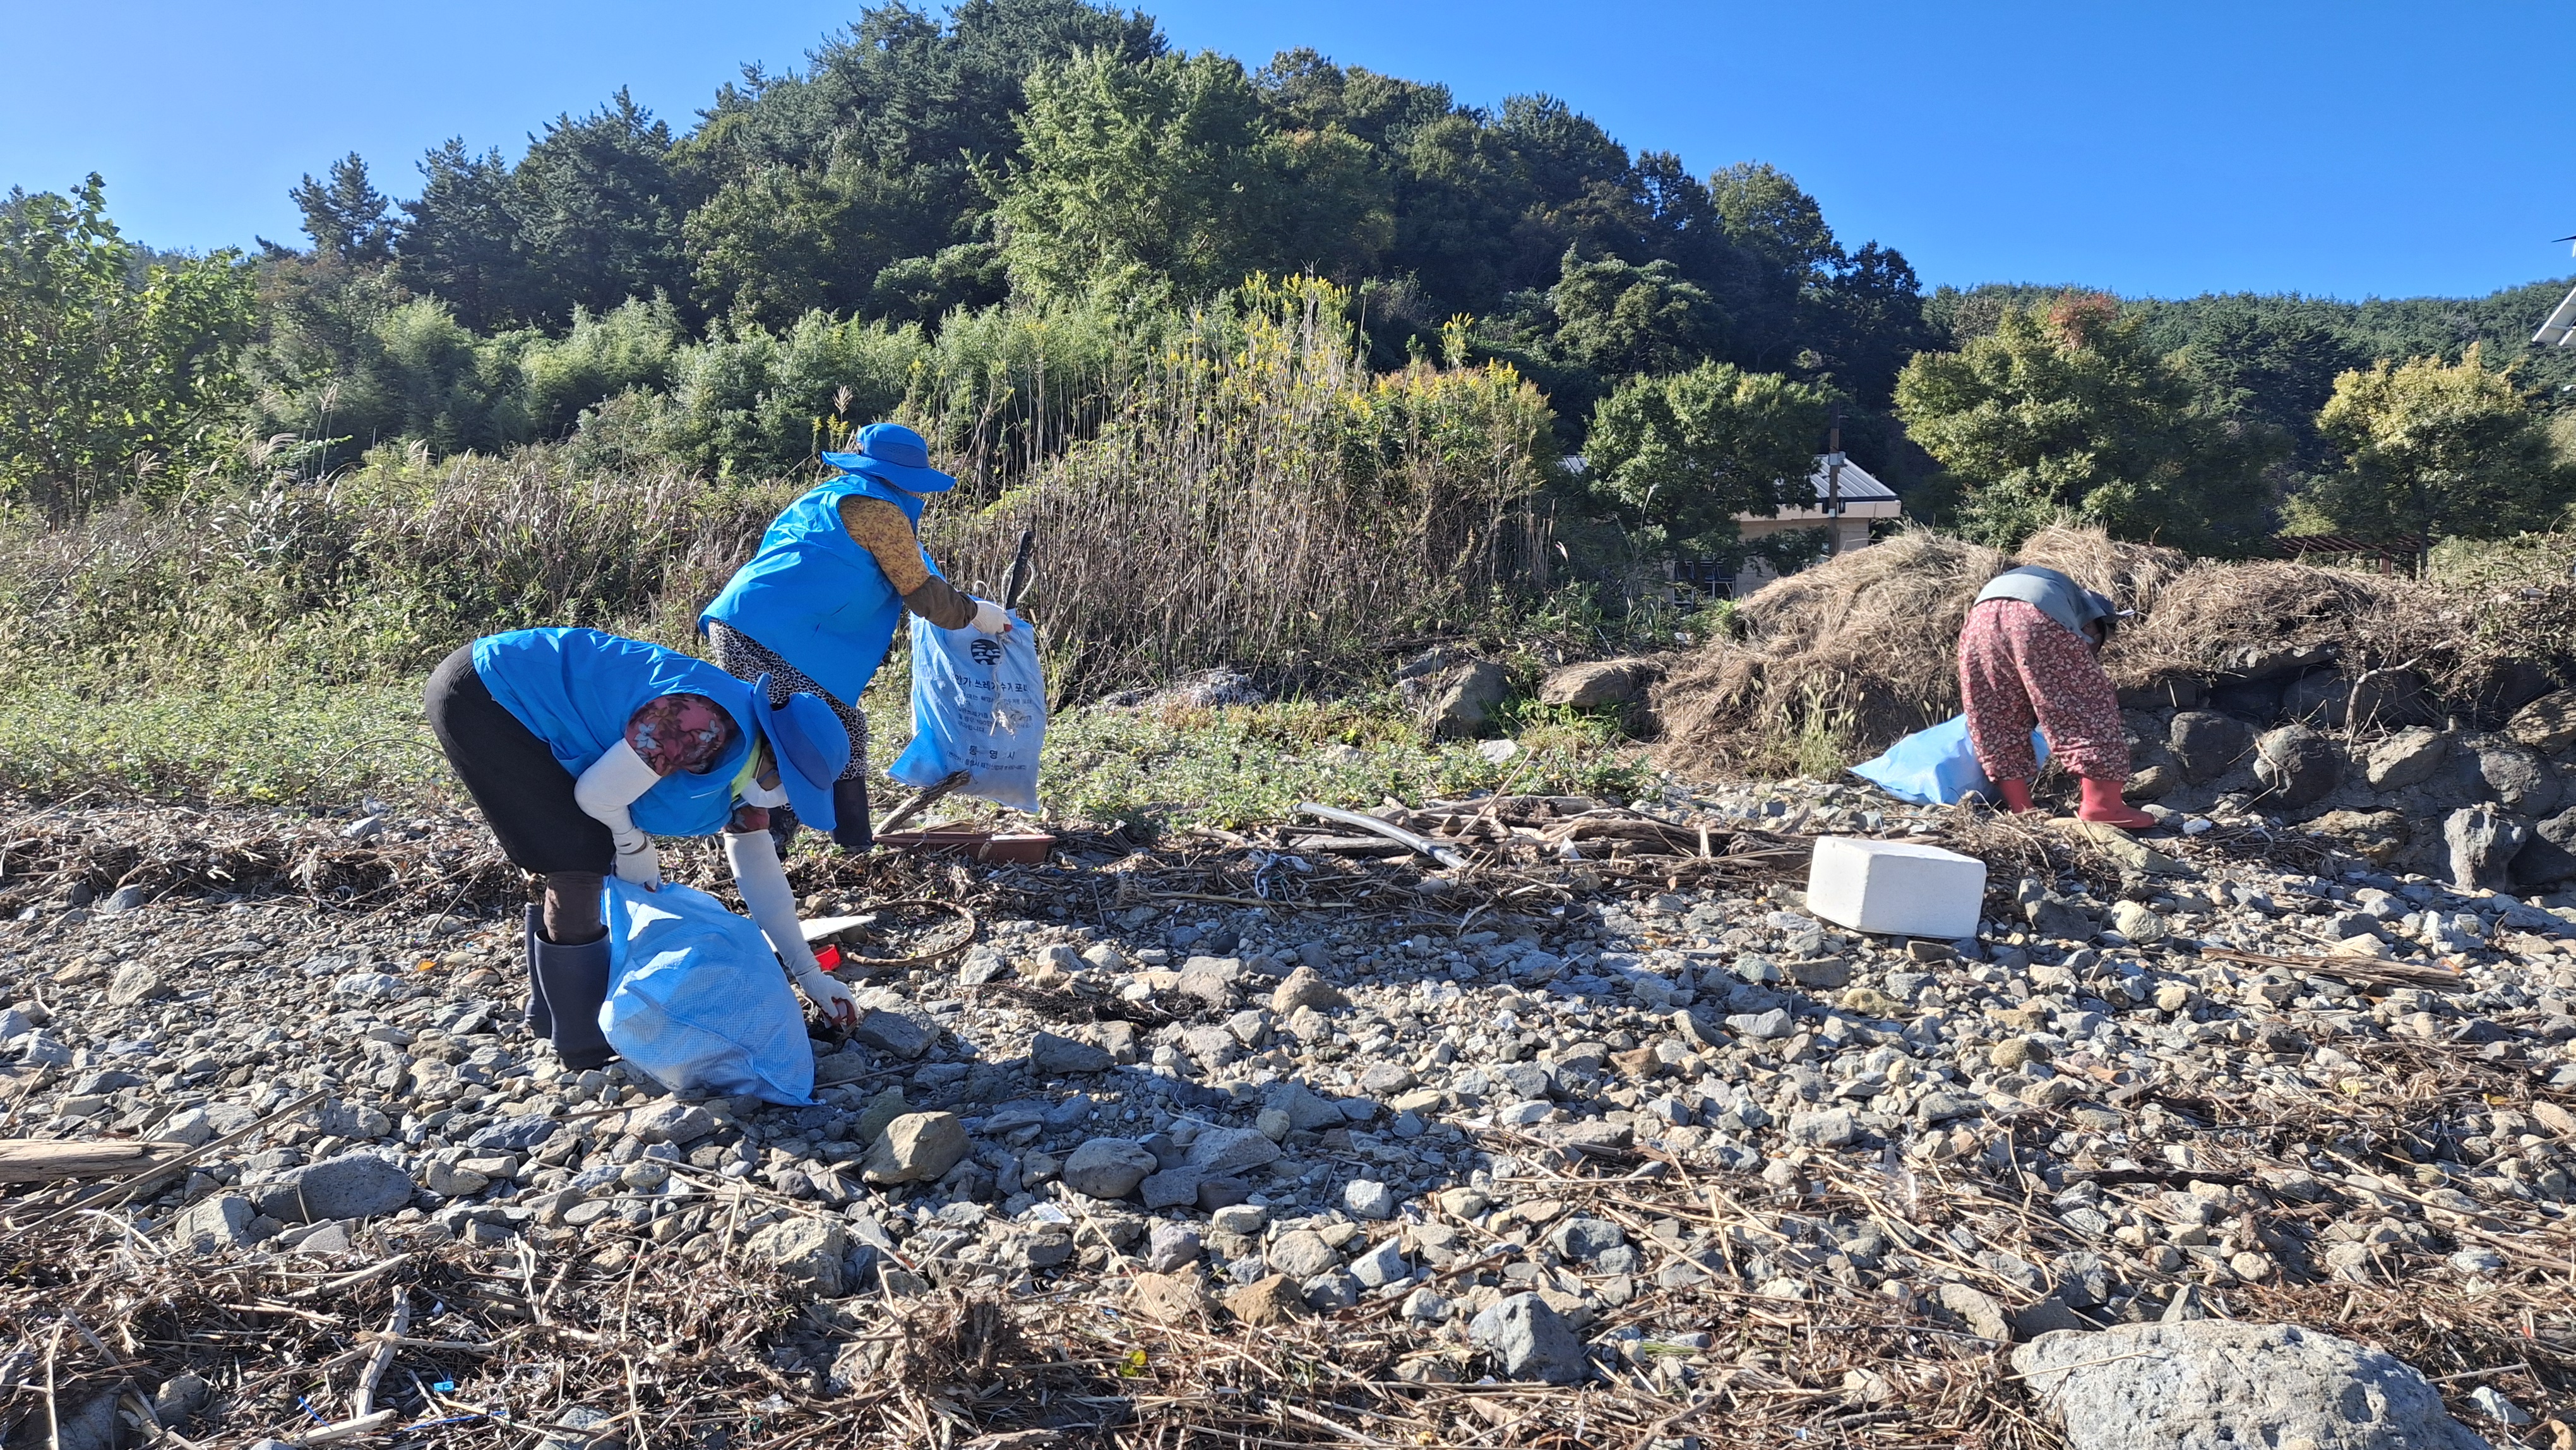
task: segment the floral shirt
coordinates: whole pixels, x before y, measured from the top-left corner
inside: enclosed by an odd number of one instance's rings
[[[730,716],[711,698],[693,693],[678,693],[655,698],[636,711],[628,723],[624,737],[635,753],[661,777],[683,771],[703,775],[729,750],[738,729]]]

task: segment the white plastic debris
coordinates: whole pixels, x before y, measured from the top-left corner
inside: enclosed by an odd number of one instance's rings
[[[1820,918],[1860,932],[1951,940],[1975,935],[1986,880],[1986,865],[1974,858],[1936,847],[1910,842],[1824,836],[1815,843],[1807,895],[1808,910]]]

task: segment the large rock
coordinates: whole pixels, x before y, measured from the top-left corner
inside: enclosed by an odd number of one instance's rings
[[[2422,678],[2411,670],[2390,668],[2368,671],[2354,679],[2342,724],[2365,729],[2418,725],[2436,716],[2432,705],[2426,696]]]
[[[685,1146],[718,1130],[719,1125],[713,1115],[701,1106],[675,1100],[663,1100],[630,1112],[626,1121],[625,1132],[646,1144],[667,1143],[677,1146]]]
[[[2494,798],[2517,815],[2536,816],[2549,814],[2559,803],[2561,786],[2553,768],[2536,750],[2518,745],[2485,744],[2477,751],[2476,762],[2481,782]]]
[[[2296,808],[2312,804],[2331,793],[2341,782],[2342,757],[2331,741],[2305,726],[2293,725],[2268,732],[2257,742],[2254,771],[2266,789],[2264,804],[2284,808]]]
[[[1122,1199],[1134,1193],[1143,1180],[1157,1170],[1156,1156],[1142,1144],[1128,1139],[1098,1138],[1081,1143],[1065,1160],[1060,1175],[1065,1186],[1095,1198]]]
[[[1306,1008],[1326,1012],[1348,1007],[1349,999],[1341,989],[1323,977],[1310,965],[1300,965],[1274,989],[1270,1001],[1271,1011],[1282,1019]]]
[[[1511,691],[1508,673],[1499,663],[1486,660],[1477,660],[1432,678],[1421,692],[1424,718],[1436,737],[1469,736],[1481,731]]]
[[[2337,728],[2345,723],[2354,688],[2353,681],[2331,670],[2309,672],[2290,682],[2283,690],[2281,712],[2292,719]]]
[[[2505,733],[2518,743],[2547,754],[2557,754],[2576,744],[2576,690],[2560,690],[2530,702],[2514,712],[2507,724]]]
[[[1470,1341],[1490,1352],[1500,1373],[1507,1378],[1556,1384],[1574,1384],[1585,1378],[1589,1368],[1580,1339],[1558,1313],[1533,1292],[1509,1295],[1476,1315],[1469,1326]]]
[[[918,1058],[937,1042],[940,1029],[934,1021],[916,1014],[875,1008],[865,1011],[851,1030],[852,1038],[872,1048],[908,1060]]]
[[[109,1006],[126,1007],[169,997],[175,989],[157,969],[143,963],[131,963],[117,969],[111,978],[106,995]]]
[[[2243,721],[2211,711],[2192,710],[2178,712],[2169,725],[2168,746],[2186,782],[2202,784],[2224,775],[2253,749],[2255,731]]]
[[[2576,807],[2534,825],[2523,848],[2511,859],[2512,880],[2521,885],[2546,885],[2576,878]]]
[[[2459,889],[2503,888],[2509,885],[2509,867],[2528,840],[2529,827],[2522,821],[2488,806],[2457,809],[2444,822],[2444,838],[2451,879]]]
[[[2463,690],[2480,716],[2487,719],[2508,719],[2524,707],[2551,693],[2560,684],[2546,668],[2526,659],[2494,659],[2482,664]]]
[[[844,1290],[844,1262],[851,1246],[849,1235],[840,1224],[798,1215],[767,1226],[754,1233],[745,1245],[746,1252],[756,1260],[768,1264],[787,1277],[810,1286],[822,1298],[838,1297]]]
[[[2249,1446],[2308,1447],[2312,1450],[2490,1450],[2485,1441],[2449,1417],[2435,1389],[2414,1369],[2378,1350],[2295,1326],[2205,1319],[2168,1323],[2121,1325],[2099,1333],[2053,1332],[2013,1351],[2010,1362],[2025,1384],[2062,1421],[2070,1450],[2243,1450]]]
[[[352,1153],[290,1170],[279,1181],[250,1190],[257,1212],[285,1224],[363,1218],[399,1211],[410,1203],[416,1189],[410,1176],[388,1159],[369,1153]]]
[[[1257,1129],[1209,1128],[1202,1130],[1187,1151],[1187,1165],[1211,1176],[1231,1174],[1268,1165],[1282,1156],[1277,1143]]]
[[[1634,657],[1566,665],[1550,673],[1542,682],[1537,696],[1543,704],[1583,708],[1625,704],[1637,700],[1656,672],[1652,662]]]
[[[2450,737],[2441,731],[2414,726],[2393,733],[2371,748],[2365,763],[2365,777],[2374,789],[2392,791],[2415,785],[2429,778],[2441,765],[2449,749]]]
[[[246,1231],[256,1212],[248,1198],[236,1194],[214,1194],[202,1199],[182,1211],[172,1223],[172,1240],[201,1255],[222,1249],[247,1247],[251,1241]]]
[[[961,1120],[950,1112],[908,1113],[893,1119],[869,1150],[862,1172],[866,1182],[881,1186],[937,1180],[965,1156],[969,1145]]]
[[[1033,1071],[1049,1076],[1078,1075],[1102,1072],[1114,1065],[1111,1054],[1100,1047],[1043,1030],[1033,1035],[1030,1047],[1030,1065]]]

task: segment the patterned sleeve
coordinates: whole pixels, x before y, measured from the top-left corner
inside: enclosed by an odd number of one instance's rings
[[[973,621],[976,602],[930,571],[913,525],[895,505],[880,499],[854,494],[840,500],[839,508],[846,529],[877,563],[911,612],[944,629],[959,629]]]

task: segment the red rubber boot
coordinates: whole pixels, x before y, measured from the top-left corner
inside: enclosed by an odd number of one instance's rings
[[[2109,825],[2127,830],[2143,830],[2156,825],[2156,819],[2122,800],[2122,783],[2092,778],[2079,778],[2081,802],[2077,815],[2080,820]]]
[[[2014,779],[2007,779],[1994,782],[1996,788],[2008,810],[2014,813],[2028,813],[2034,809],[2030,794],[2030,782]]]

